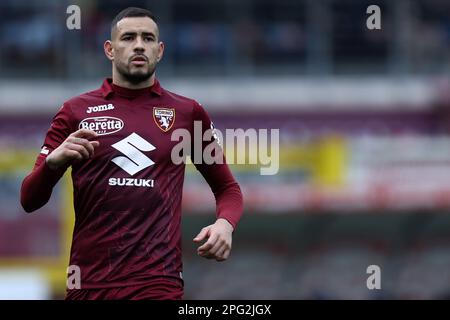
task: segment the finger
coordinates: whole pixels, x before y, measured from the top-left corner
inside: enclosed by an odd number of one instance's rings
[[[218,251],[220,251],[224,248],[222,247],[226,247],[225,241],[220,239],[218,239],[218,240],[210,250],[209,248],[209,253],[215,256],[216,258]]]
[[[209,232],[209,228],[205,227],[206,228],[202,228],[202,229],[198,235],[193,239],[193,241],[198,243],[199,242],[203,241],[206,237],[207,238]]]
[[[85,139],[93,138],[98,136],[96,132],[91,130],[85,129],[79,129],[71,134],[71,136],[79,138],[87,138]]]
[[[209,237],[208,241],[198,248],[198,250],[199,252],[204,251],[208,251],[214,246],[217,241],[219,237],[216,233],[215,235]]]
[[[89,141],[89,142],[93,147],[94,149],[98,147],[99,147],[100,143],[99,141]]]
[[[210,237],[207,242],[206,241],[203,245],[198,248],[198,252],[201,253],[210,253],[210,249],[215,245],[218,239],[218,238],[217,234],[216,236],[210,236]]]
[[[69,150],[69,149],[65,151],[68,158],[74,160],[79,161],[83,159],[83,156],[78,152],[73,150]]]
[[[88,150],[82,145],[76,144],[72,144],[72,150],[74,150],[80,153],[81,154],[83,159],[88,159],[90,158],[90,154]]]
[[[82,138],[72,137],[69,141],[75,144],[82,145],[88,152],[90,157],[91,156],[92,156],[94,152],[94,148],[91,143],[87,140]]]
[[[100,143],[99,141],[89,141],[89,143],[92,147],[93,151],[92,152],[91,157],[93,157],[95,153],[95,149],[99,147]]]
[[[92,144],[87,140],[82,138],[76,138],[79,139],[80,144],[82,144],[86,149],[89,153],[90,156],[92,156],[94,152],[94,148]]]
[[[230,249],[225,249],[225,250],[222,254],[218,255],[216,255],[215,259],[216,261],[221,262],[227,260],[230,254]]]
[[[216,260],[219,261],[224,261],[225,259],[224,257],[225,253],[228,249],[228,247],[226,246],[222,246],[218,251],[215,256],[216,256]]]
[[[215,259],[215,256],[209,253],[201,253],[203,254],[198,254],[202,257],[208,259]]]
[[[89,153],[85,148],[84,146],[78,144],[70,143],[66,146],[70,149],[69,150],[78,152],[82,157],[82,159],[88,159],[90,155],[89,154]]]
[[[225,260],[229,258],[231,252],[231,248],[229,248],[226,250],[225,251],[223,255],[223,259]]]

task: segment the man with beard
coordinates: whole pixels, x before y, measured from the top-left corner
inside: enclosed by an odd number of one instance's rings
[[[150,11],[138,8],[127,8],[118,14],[112,22],[111,37],[104,45],[105,54],[112,63],[112,78],[106,78],[100,88],[73,98],[65,102],[53,119],[32,172],[24,179],[21,191],[21,203],[26,212],[36,211],[48,202],[53,188],[69,166],[71,166],[74,191],[75,224],[71,250],[70,265],[79,267],[81,288],[68,289],[66,299],[182,299],[183,293],[181,242],[181,203],[185,164],[172,162],[171,151],[177,141],[172,141],[171,134],[175,129],[186,129],[194,139],[194,122],[201,123],[203,132],[212,127],[211,120],[201,105],[195,101],[163,89],[155,76],[156,66],[163,57],[164,45],[160,40],[156,19]],[[197,252],[202,257],[219,261],[226,260],[230,254],[233,232],[242,214],[243,208],[242,194],[221,153],[221,161],[210,164],[195,159],[196,167],[210,186],[216,199],[216,222],[202,229],[194,239],[199,245]],[[203,149],[209,143],[202,141]]]

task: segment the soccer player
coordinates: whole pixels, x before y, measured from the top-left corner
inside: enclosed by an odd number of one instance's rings
[[[183,293],[181,243],[181,207],[185,165],[171,160],[171,149],[180,141],[172,141],[171,134],[175,129],[188,129],[194,140],[194,121],[200,121],[203,132],[212,127],[211,120],[201,105],[193,100],[165,90],[155,77],[156,66],[163,57],[164,45],[160,40],[156,18],[150,11],[138,8],[126,8],[112,20],[111,37],[104,45],[104,52],[112,64],[112,78],[106,78],[100,88],[73,98],[65,102],[54,117],[32,171],[23,181],[21,192],[21,204],[26,212],[31,212],[45,205],[50,198],[53,187],[71,165],[74,193],[75,223],[71,250],[70,265],[79,266],[81,273],[81,289],[67,289],[66,299],[182,299]],[[223,261],[229,257],[232,243],[232,234],[242,214],[243,201],[241,192],[225,161],[207,164],[201,160],[196,166],[211,188],[216,200],[216,222],[204,227],[193,240],[199,245],[197,252],[201,257]],[[208,146],[203,141],[200,146]]]

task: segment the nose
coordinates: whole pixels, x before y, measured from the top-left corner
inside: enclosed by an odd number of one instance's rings
[[[141,52],[145,50],[144,43],[141,37],[137,37],[136,40],[134,48],[134,51],[138,51]]]

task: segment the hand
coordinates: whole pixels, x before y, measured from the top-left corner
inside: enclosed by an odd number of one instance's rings
[[[225,219],[220,218],[213,224],[203,228],[200,232],[193,240],[195,243],[199,243],[207,238],[207,241],[197,249],[197,254],[201,256],[208,259],[214,259],[217,261],[224,261],[229,257],[231,249],[232,239],[233,226]]]
[[[62,168],[73,161],[78,161],[91,158],[94,154],[94,149],[99,146],[99,141],[90,141],[86,139],[97,137],[97,134],[93,131],[85,129],[81,129],[77,131],[70,134],[64,142],[47,156],[46,162],[50,169],[57,170]]]

